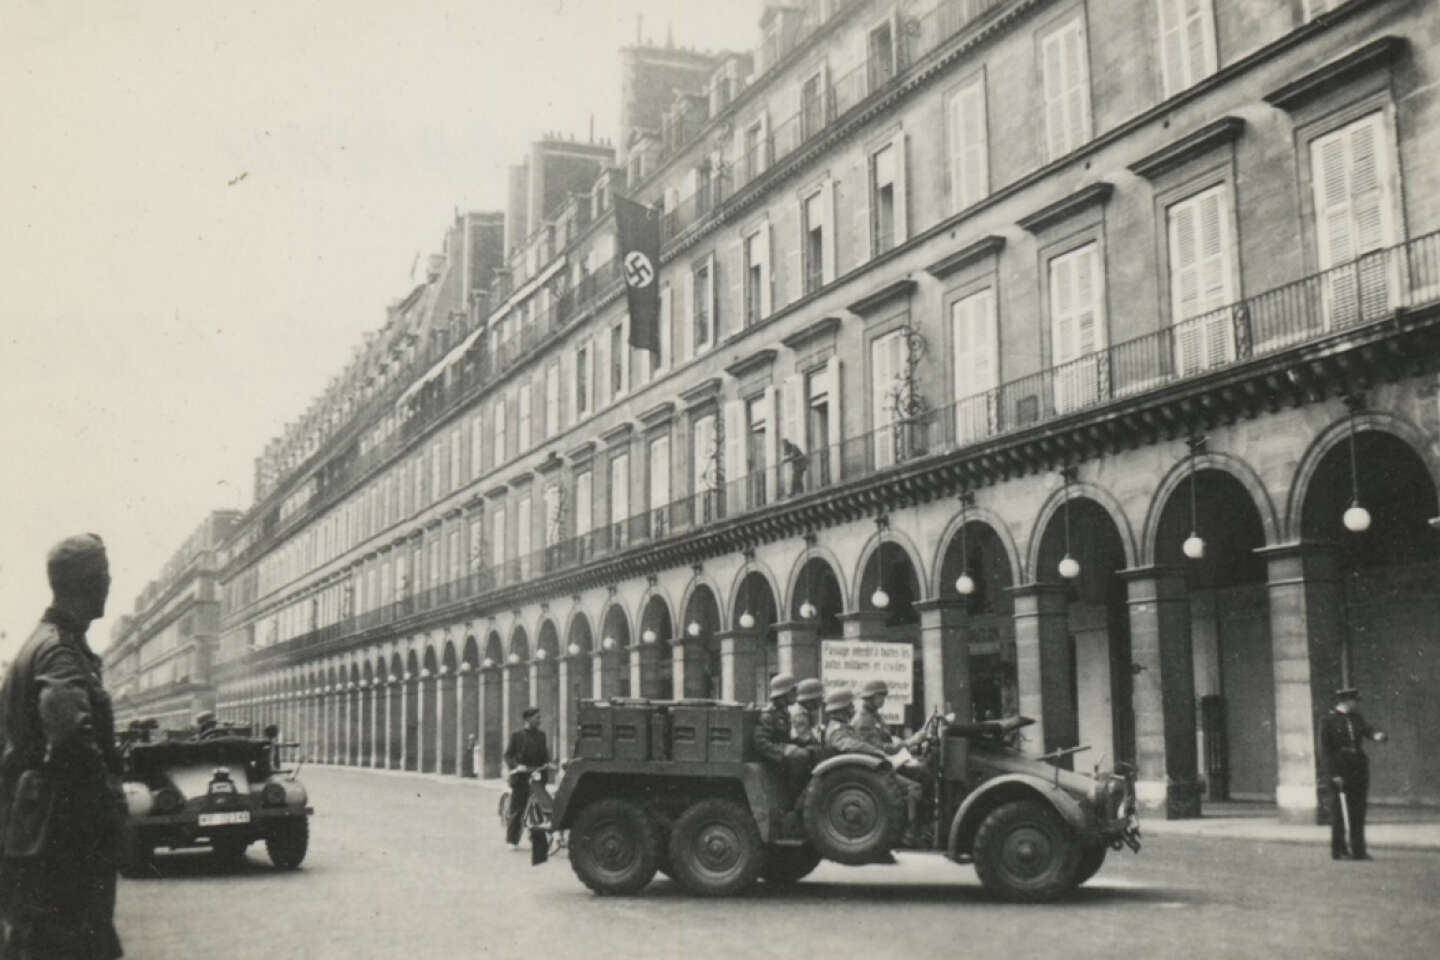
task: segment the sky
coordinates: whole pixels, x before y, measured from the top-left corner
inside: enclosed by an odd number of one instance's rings
[[[648,41],[717,49],[755,45],[760,0],[562,0],[383,3],[349,0],[201,5],[189,0],[93,0],[83,5],[40,0],[7,0],[0,18],[0,307],[0,660],[19,648],[49,601],[43,562],[48,547],[70,533],[98,532],[109,547],[113,583],[106,617],[91,628],[92,647],[104,649],[114,623],[210,510],[251,505],[254,458],[342,367],[365,331],[382,325],[385,305],[407,293],[457,211],[503,209],[505,170],[546,130],[587,137],[592,115],[597,137],[612,137],[618,125],[618,49],[642,33]]]

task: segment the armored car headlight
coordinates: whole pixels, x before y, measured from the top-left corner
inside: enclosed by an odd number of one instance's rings
[[[286,798],[286,791],[284,785],[278,782],[271,782],[266,784],[262,792],[262,802],[267,806],[284,806]]]

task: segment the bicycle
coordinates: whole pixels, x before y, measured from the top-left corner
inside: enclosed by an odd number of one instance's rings
[[[547,839],[547,855],[554,855],[566,847],[565,831],[552,829],[550,821],[551,797],[545,785],[545,771],[556,768],[553,763],[534,769],[518,768],[511,773],[528,772],[531,784],[525,809],[522,814],[522,827],[533,840],[536,830],[543,831]],[[508,829],[512,792],[507,790],[501,796],[496,808],[502,829]]]

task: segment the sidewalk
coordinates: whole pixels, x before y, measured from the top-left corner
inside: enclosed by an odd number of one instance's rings
[[[1280,823],[1273,805],[1257,803],[1205,803],[1201,819],[1167,820],[1141,816],[1142,837],[1178,836],[1321,845],[1328,846],[1330,838],[1329,825]],[[1440,809],[1428,808],[1372,806],[1367,817],[1366,832],[1368,846],[1375,849],[1427,850],[1440,851]]]

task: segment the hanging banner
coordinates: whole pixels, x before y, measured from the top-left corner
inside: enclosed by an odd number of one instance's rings
[[[622,272],[625,281],[630,322],[630,346],[650,351],[653,359],[658,357],[660,348],[659,323],[660,294],[659,283],[660,232],[658,219],[653,210],[615,193],[613,197]]]
[[[903,724],[904,708],[912,702],[913,690],[914,647],[911,643],[874,641],[823,640],[821,644],[821,678],[827,694],[833,690],[849,688],[858,696],[865,682],[869,680],[884,680],[889,690],[882,714],[888,724]]]

